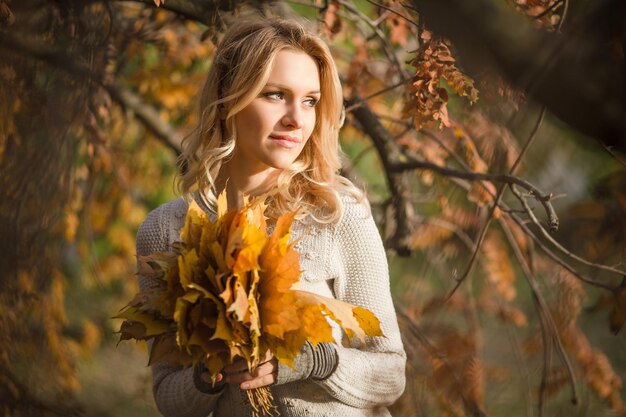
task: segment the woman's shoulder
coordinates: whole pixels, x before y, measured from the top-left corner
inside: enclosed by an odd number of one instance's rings
[[[349,223],[355,220],[364,220],[371,217],[371,210],[369,202],[364,194],[358,195],[345,192],[340,194],[340,199],[343,206],[343,214],[339,223]]]
[[[147,226],[161,225],[165,222],[171,221],[174,218],[180,218],[184,219],[188,206],[187,202],[184,198],[180,197],[162,204],[150,211],[140,228]]]
[[[184,222],[188,204],[182,197],[175,199],[162,204],[150,211],[140,226],[138,230],[136,238],[138,253],[141,246],[148,248],[150,252],[166,250],[171,240],[170,236],[175,235]]]

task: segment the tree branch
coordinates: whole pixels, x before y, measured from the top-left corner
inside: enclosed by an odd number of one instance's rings
[[[591,262],[574,254],[565,248],[548,233],[543,227],[528,204],[525,198],[514,187],[510,187],[513,193],[522,204],[526,213],[527,213],[533,223],[538,227],[541,234],[546,239],[560,251],[569,257],[585,265],[619,275],[622,277],[626,275],[626,271],[624,271],[608,266]]]
[[[343,0],[337,0],[339,4],[340,4],[368,25],[379,39],[381,43],[383,51],[389,60],[396,68],[400,77],[405,77],[405,72],[393,49],[389,44],[387,37],[369,18],[369,17],[357,9],[353,4]]]
[[[123,107],[133,111],[136,116],[144,125],[150,131],[166,146],[179,154],[182,136],[170,125],[160,118],[157,110],[144,102],[138,95],[127,89],[103,82],[101,74],[95,72],[80,61],[79,57],[74,57],[49,45],[32,41],[24,37],[17,37],[5,32],[0,32],[0,48],[6,48],[12,51],[44,62],[58,69],[65,71],[69,74],[95,82],[109,93],[112,99]]]
[[[346,102],[346,108],[353,107],[352,114],[360,126],[361,130],[371,138],[382,163],[391,195],[391,201],[395,211],[396,223],[394,233],[386,242],[388,246],[394,249],[402,256],[408,256],[412,251],[410,244],[410,238],[412,230],[412,207],[409,197],[409,191],[408,186],[400,171],[393,171],[392,159],[399,154],[392,137],[366,103],[365,104],[360,97],[356,96]]]
[[[180,15],[188,19],[202,23],[208,26],[213,26],[220,20],[219,11],[232,11],[238,3],[242,1],[232,0],[167,0],[162,2],[159,8],[167,10]],[[114,0],[120,2],[130,2],[141,3],[156,8],[154,0]]]
[[[563,260],[548,248],[526,225],[522,219],[515,215],[513,210],[506,204],[502,201],[501,206],[504,212],[508,214],[510,217],[522,230],[548,257],[582,281],[590,285],[604,289],[613,292],[619,290],[620,286],[613,286],[597,281],[586,276],[579,272]],[[451,177],[451,182],[466,191],[469,191],[470,186],[461,179],[453,177]]]
[[[145,127],[153,133],[159,140],[176,154],[180,154],[183,136],[178,132],[168,123],[162,120],[156,109],[145,102],[139,96],[128,89],[109,84],[106,84],[102,87],[111,95],[112,99],[125,108],[132,111],[137,118],[143,123]]]
[[[450,39],[455,45],[466,71],[473,77],[479,76],[486,66],[498,67],[514,86],[523,89],[529,84],[529,76],[536,79],[536,86],[530,94],[533,98],[546,106],[555,115],[579,131],[617,149],[626,151],[626,64],[623,57],[616,57],[609,48],[610,44],[592,33],[582,33],[577,36],[557,33],[536,28],[526,17],[517,14],[507,6],[487,0],[411,0],[430,28],[437,33]],[[589,21],[588,26],[598,32],[598,25],[604,27],[607,21],[617,28],[626,15],[626,3],[620,0],[600,0],[591,4],[592,11],[583,17]]]
[[[459,178],[474,181],[488,181],[497,182],[505,184],[515,184],[525,189],[538,201],[542,204],[545,209],[548,216],[548,224],[552,232],[558,230],[559,220],[557,215],[550,201],[553,197],[551,193],[547,194],[543,192],[535,186],[526,180],[510,174],[499,174],[472,172],[461,171],[445,167],[432,163],[413,159],[407,162],[392,164],[390,168],[392,172],[402,172],[407,170],[422,169],[433,171],[443,176]]]
[[[547,330],[546,325],[549,327],[552,333],[552,339],[556,345],[560,357],[567,369],[571,388],[572,388],[572,403],[577,405],[579,396],[577,390],[573,368],[558,333],[557,328],[549,309],[536,283],[534,275],[531,270],[519,247],[507,225],[503,222],[500,222],[503,231],[520,265],[530,287],[540,320],[542,331],[542,338],[544,342],[544,367],[542,375],[542,380],[540,389],[539,414],[541,416],[543,412],[543,407],[545,400],[547,386],[550,357],[551,355],[547,345],[549,341],[546,334]]]
[[[545,245],[524,223],[524,221],[515,215],[511,214],[510,216],[515,222],[522,229],[526,235],[530,237],[537,246],[550,258],[585,283],[614,292],[620,287],[618,286],[612,286],[592,279],[582,274],[564,261]]]
[[[470,260],[462,276],[458,279],[457,283],[448,297],[449,299],[456,290],[457,290],[470,273],[476,259],[496,210],[500,204],[504,193],[505,186],[503,183],[497,191],[493,203],[490,208],[485,221],[480,230],[475,249],[472,253]],[[545,106],[544,106],[536,123],[534,128],[525,144],[524,148],[520,152],[509,171],[509,175],[514,174],[522,159],[532,142],[533,142],[545,116]],[[558,225],[558,220],[553,209],[549,216],[551,228],[557,229]],[[547,211],[553,207],[547,202],[548,207]],[[557,218],[556,222],[552,221]],[[545,198],[540,200],[546,200]]]

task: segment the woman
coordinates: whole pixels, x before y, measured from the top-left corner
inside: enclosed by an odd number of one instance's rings
[[[292,237],[302,237],[296,248],[301,255],[301,289],[342,300],[371,310],[380,319],[384,337],[369,338],[366,346],[341,346],[341,334],[335,334],[338,344],[305,345],[296,360],[295,370],[277,362],[271,355],[251,374],[242,361],[237,361],[218,376],[218,385],[212,386],[206,369],[176,367],[160,364],[153,365],[153,389],[158,408],[166,417],[206,416],[212,411],[216,417],[249,415],[242,390],[271,385],[274,400],[282,416],[326,415],[333,416],[388,416],[386,406],[394,402],[403,391],[405,358],[389,288],[387,263],[379,235],[362,194],[346,179],[337,174],[340,167],[338,132],[341,122],[342,92],[334,63],[325,43],[296,23],[280,20],[257,20],[238,24],[228,32],[217,50],[200,101],[200,121],[197,133],[185,141],[180,163],[187,169],[180,181],[185,197],[165,204],[151,212],[137,234],[137,255],[167,251],[178,238],[190,198],[194,198],[210,215],[215,212],[217,193],[226,190],[229,207],[242,206],[242,195],[258,195],[276,189],[268,214],[274,218],[284,212],[298,209],[299,217],[292,227]],[[142,291],[151,284],[140,276]]]

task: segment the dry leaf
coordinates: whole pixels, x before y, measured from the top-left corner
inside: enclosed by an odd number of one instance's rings
[[[314,344],[334,341],[329,320],[335,321],[351,339],[356,337],[364,343],[366,336],[382,336],[379,321],[369,310],[329,298],[294,289],[299,280],[299,255],[294,248],[296,242],[291,242],[290,229],[296,213],[286,213],[277,220],[273,233],[268,237],[264,213],[266,206],[261,199],[247,204],[239,211],[227,211],[225,193],[218,197],[217,219],[213,223],[195,202],[191,201],[181,233],[181,242],[174,244],[172,253],[156,253],[139,259],[139,274],[153,281],[150,288],[137,295],[118,317],[126,319],[120,330],[122,340],[131,339],[154,340],[149,363],[165,362],[186,365],[203,362],[213,377],[239,357],[245,359],[250,370],[254,370],[269,349],[278,360],[291,366],[306,339]]]

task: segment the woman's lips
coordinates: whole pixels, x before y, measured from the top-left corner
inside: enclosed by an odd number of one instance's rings
[[[281,146],[285,148],[290,149],[297,147],[301,141],[297,138],[292,136],[284,135],[270,135],[270,139],[271,139]]]

